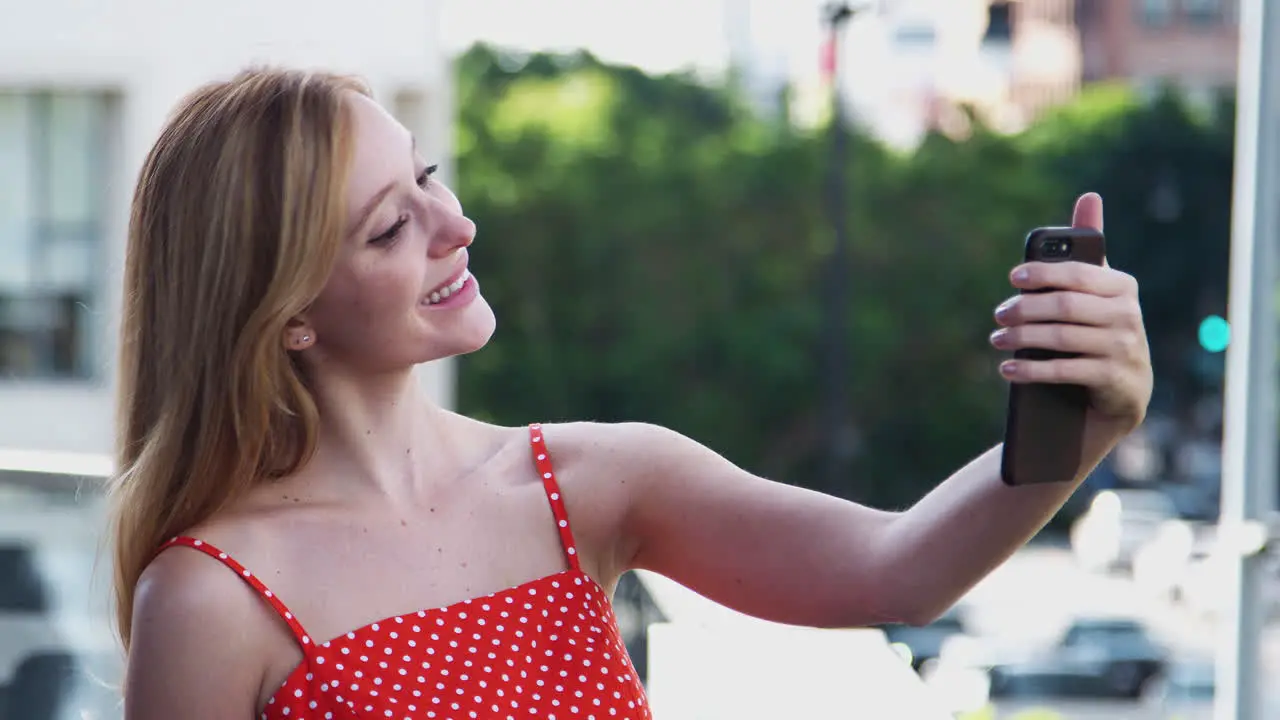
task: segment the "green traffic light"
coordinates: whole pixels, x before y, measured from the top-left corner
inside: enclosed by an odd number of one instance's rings
[[[1203,319],[1199,327],[1198,336],[1200,345],[1207,351],[1213,353],[1223,352],[1228,346],[1230,341],[1230,324],[1223,318],[1216,315],[1211,315]]]

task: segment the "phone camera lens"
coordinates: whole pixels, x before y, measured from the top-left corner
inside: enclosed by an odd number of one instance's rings
[[[1046,258],[1060,258],[1070,256],[1070,242],[1066,239],[1052,239],[1045,241],[1043,248],[1043,253]]]

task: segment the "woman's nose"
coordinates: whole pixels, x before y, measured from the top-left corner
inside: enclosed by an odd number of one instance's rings
[[[446,214],[446,219],[435,228],[430,244],[431,255],[435,257],[445,257],[460,248],[465,248],[473,242],[476,232],[476,225],[471,219],[460,213],[451,212]]]

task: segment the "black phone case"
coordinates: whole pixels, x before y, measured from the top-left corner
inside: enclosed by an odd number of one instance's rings
[[[1081,466],[1083,440],[1088,402],[1087,388],[1078,385],[1010,383],[1001,473],[1004,484],[1012,486],[1072,481]],[[1029,233],[1025,242],[1024,257],[1026,261],[1058,262],[1073,261],[1102,265],[1105,257],[1105,238],[1101,232],[1089,229],[1067,228],[1038,228]],[[1070,357],[1067,353],[1038,349],[1025,349],[1014,352],[1017,359],[1039,360]],[[1063,255],[1061,241],[1066,241],[1068,251]],[[1058,248],[1059,252],[1046,252],[1046,248]]]

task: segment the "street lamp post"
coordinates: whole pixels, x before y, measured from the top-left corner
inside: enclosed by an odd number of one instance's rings
[[[848,136],[840,77],[840,32],[857,11],[847,2],[833,2],[823,7],[823,22],[827,35],[826,72],[830,90],[831,118],[830,125],[831,145],[826,188],[826,208],[833,235],[831,255],[826,267],[824,302],[825,367],[824,378],[825,462],[824,485],[828,492],[835,492],[848,481],[855,440],[848,416],[848,399],[847,378],[849,373],[848,328],[849,295],[848,291],[849,247],[848,211],[847,206]]]
[[[1260,703],[1267,683],[1260,665],[1262,631],[1265,615],[1262,591],[1266,576],[1264,535],[1248,532],[1263,523],[1276,505],[1277,335],[1274,295],[1277,278],[1277,240],[1280,236],[1280,212],[1276,201],[1280,191],[1280,141],[1274,127],[1280,119],[1280,92],[1275,85],[1280,67],[1280,5],[1270,0],[1246,0],[1240,3],[1240,48],[1229,298],[1230,341],[1227,347],[1221,503],[1219,538],[1227,554],[1226,602],[1217,657],[1217,678],[1214,717],[1219,720],[1259,720],[1269,716]]]

